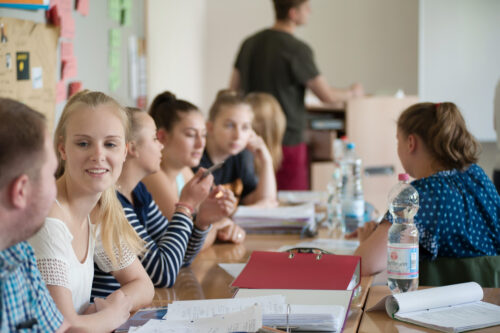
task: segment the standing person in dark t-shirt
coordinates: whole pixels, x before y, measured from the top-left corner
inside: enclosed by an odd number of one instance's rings
[[[306,24],[310,13],[310,7],[309,0],[273,0],[276,14],[276,20],[274,26],[252,35],[243,42],[234,65],[230,83],[230,90],[242,90],[246,93],[253,92],[268,92],[278,99],[285,113],[287,120],[287,126],[283,141],[283,161],[280,169],[277,173],[278,189],[294,189],[305,190],[309,188],[309,182],[307,148],[304,142],[303,133],[306,123],[306,112],[304,102],[305,89],[309,88],[322,101],[326,103],[333,103],[364,95],[361,84],[355,84],[347,89],[342,89],[330,87],[325,79],[320,73],[316,66],[311,48],[293,35],[297,26]]]

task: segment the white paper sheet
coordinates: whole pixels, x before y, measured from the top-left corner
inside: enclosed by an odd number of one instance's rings
[[[201,318],[206,318],[229,313],[240,311],[256,304],[260,304],[263,313],[286,313],[286,305],[284,296],[280,295],[270,295],[272,296],[267,296],[243,298],[202,300],[186,301],[177,301],[169,305],[167,314],[164,318],[168,321],[181,320],[193,320]]]
[[[319,238],[311,241],[302,242],[292,245],[286,245],[279,248],[278,251],[286,251],[292,248],[297,247],[315,247],[335,254],[348,255],[352,255],[355,251],[359,245],[359,240],[334,239],[324,238]]]
[[[229,274],[233,277],[236,278],[241,272],[244,268],[246,264],[247,263],[219,263],[219,266],[223,269]]]
[[[260,305],[254,305],[237,312],[206,318],[202,318],[191,320],[151,320],[137,330],[134,330],[135,333],[220,333],[225,333],[238,331],[241,332],[254,332],[262,327],[262,310]]]

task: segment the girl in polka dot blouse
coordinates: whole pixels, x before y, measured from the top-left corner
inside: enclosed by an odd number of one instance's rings
[[[400,116],[397,123],[398,155],[406,172],[416,180],[411,183],[418,191],[420,199],[420,208],[415,217],[415,223],[419,232],[420,258],[454,257],[458,258],[500,255],[500,197],[491,181],[477,164],[479,145],[467,129],[463,118],[455,104],[447,103],[419,103],[408,108]],[[387,233],[392,221],[392,216],[387,213],[379,226],[374,222],[370,222],[349,236],[358,237],[361,243],[355,254],[362,256],[363,274],[370,275],[386,268]]]

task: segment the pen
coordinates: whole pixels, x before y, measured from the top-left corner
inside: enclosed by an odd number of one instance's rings
[[[205,171],[202,176],[203,179],[205,177],[209,174],[218,169],[222,167],[225,161],[224,161],[222,162],[221,162],[212,166]]]

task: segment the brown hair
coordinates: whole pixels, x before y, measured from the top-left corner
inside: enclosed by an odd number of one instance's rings
[[[440,164],[448,169],[462,169],[471,164],[477,162],[480,145],[467,129],[465,122],[460,112],[455,104],[450,102],[443,103],[419,103],[411,106],[404,111],[400,116],[397,123],[398,128],[406,135],[415,134],[421,138],[433,158]]]
[[[220,90],[217,94],[216,98],[209,111],[209,121],[214,121],[224,106],[235,106],[243,104],[244,105],[250,105],[245,99],[242,93],[232,90]]]
[[[2,188],[7,184],[22,174],[27,174],[35,179],[38,178],[40,169],[44,161],[44,149],[46,130],[46,121],[45,116],[37,112],[25,105],[12,99],[0,98],[0,188]]]
[[[175,95],[169,91],[165,91],[155,97],[149,109],[149,113],[155,122],[158,129],[162,128],[167,131],[171,131],[176,123],[180,121],[181,117],[181,113],[200,112],[198,108],[193,104],[185,100],[177,99]]]
[[[252,126],[257,135],[261,136],[269,150],[273,161],[273,165],[275,172],[279,169],[282,159],[282,142],[286,127],[286,117],[278,101],[271,95],[267,93],[250,93],[245,100],[251,105],[254,115]]]
[[[126,110],[129,119],[130,127],[130,131],[129,140],[137,140],[137,135],[142,127],[142,125],[137,117],[137,115],[142,114],[140,113],[145,113],[145,111],[139,108],[133,107],[125,107],[125,112]]]
[[[275,16],[277,20],[287,20],[290,9],[299,7],[302,4],[309,0],[273,0],[274,7],[275,11]]]
[[[123,254],[123,245],[136,253],[140,253],[144,249],[142,240],[128,222],[121,205],[117,197],[115,186],[111,186],[102,193],[98,203],[100,217],[98,222],[101,228],[101,237],[104,249],[112,264],[116,265]],[[59,163],[59,167],[56,173],[56,177],[59,178],[64,174],[64,162],[58,149],[58,144],[66,141],[66,128],[69,120],[73,114],[83,109],[94,109],[101,105],[112,105],[116,111],[115,114],[120,120],[124,128],[125,137],[125,141],[129,141],[130,129],[130,123],[128,114],[122,106],[112,98],[101,92],[83,90],[72,96],[67,103],[62,113],[55,132],[54,139],[56,152]]]

